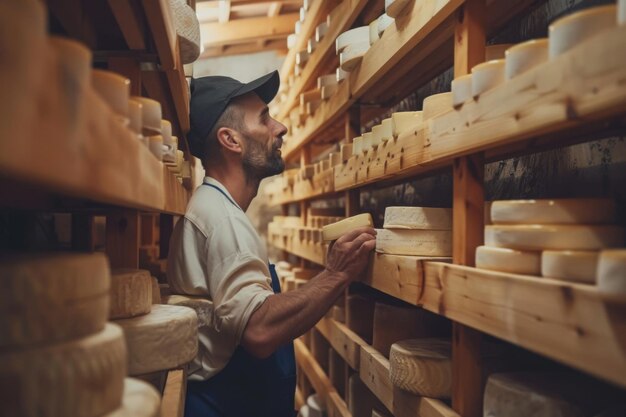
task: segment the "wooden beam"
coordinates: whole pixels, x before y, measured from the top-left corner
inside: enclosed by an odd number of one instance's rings
[[[275,17],[279,15],[280,15],[282,4],[279,2],[273,1],[270,5],[268,11],[268,17]]]
[[[229,22],[230,18],[231,10],[231,1],[229,0],[220,0],[219,3],[219,11],[218,22],[221,23],[225,23]]]
[[[184,413],[187,375],[185,371],[181,369],[182,370],[173,370],[168,372],[167,380],[163,394],[161,406],[161,415],[164,417],[183,417]]]
[[[286,50],[286,40],[283,38],[264,41],[263,46],[260,46],[259,42],[255,41],[249,43],[233,45],[224,45],[205,49],[205,50],[199,59],[203,59],[215,57],[238,55],[248,54],[273,50],[279,53]]]
[[[142,21],[140,20],[137,12],[133,6],[134,3],[127,0],[109,0],[109,5],[118,24],[128,47],[132,50],[145,50],[146,46]]]
[[[139,268],[139,263],[140,225],[139,216],[139,212],[135,210],[120,210],[112,212],[107,216],[106,223],[106,252],[112,268]]]
[[[289,35],[293,30],[295,22],[299,19],[299,14],[295,13],[288,14],[270,18],[266,17],[253,18],[236,20],[225,23],[205,23],[200,26],[201,34],[201,38],[205,40],[204,44],[205,48],[219,45],[245,41],[256,41],[260,38],[268,38],[285,37]]]

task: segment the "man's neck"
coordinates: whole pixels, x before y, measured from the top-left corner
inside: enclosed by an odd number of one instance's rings
[[[220,182],[227,190],[236,203],[241,207],[244,212],[247,210],[252,200],[257,194],[260,181],[256,179],[250,180],[242,168],[236,168],[221,165],[223,166],[212,166],[206,170],[206,175]]]

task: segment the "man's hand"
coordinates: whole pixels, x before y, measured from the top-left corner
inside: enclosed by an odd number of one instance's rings
[[[326,269],[330,272],[344,274],[348,280],[352,281],[359,278],[367,266],[369,254],[376,246],[376,230],[370,227],[362,227],[349,232],[345,234],[331,244],[327,259]]]

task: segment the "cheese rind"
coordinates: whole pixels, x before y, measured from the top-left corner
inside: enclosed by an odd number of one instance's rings
[[[494,224],[608,224],[615,222],[615,202],[610,199],[595,199],[553,199],[531,200],[513,200],[493,201],[491,208],[491,219]]]
[[[452,226],[452,209],[447,208],[413,207],[408,206],[404,207],[388,207],[385,209],[384,224],[384,229],[411,229],[434,230],[451,230]]]
[[[426,97],[423,101],[423,120],[425,121],[433,118],[451,109],[452,109],[452,93],[448,92],[433,95]]]
[[[479,246],[476,250],[476,254],[475,263],[477,268],[489,270],[519,274],[540,276],[541,272],[541,252],[535,251],[524,251],[512,249],[486,246]]]
[[[434,398],[450,398],[452,383],[452,348],[450,340],[440,339],[411,339],[392,344],[390,355],[390,379],[394,386],[418,395]]]
[[[111,274],[111,296],[110,319],[130,318],[149,313],[152,305],[152,278],[149,272],[145,270],[129,269],[122,269],[118,270],[113,270]]]
[[[543,251],[541,258],[541,275],[546,277],[571,281],[589,284],[596,284],[596,273],[598,262],[599,252],[595,251]]]
[[[335,46],[336,44],[336,52],[338,55],[344,51],[348,46],[358,44],[363,44],[367,43],[369,48],[369,26],[362,26],[360,27],[354,28],[340,34],[336,39]]]
[[[503,83],[505,79],[505,59],[497,59],[495,60],[487,61],[472,68],[472,96],[475,98],[487,91]]]
[[[618,247],[624,245],[624,231],[621,227],[615,226],[562,225],[490,225],[485,227],[485,246],[501,247],[524,250],[596,250],[605,248]]]
[[[141,380],[133,378],[125,378],[124,383],[122,402],[121,406],[116,410],[101,417],[159,417],[161,409],[161,398],[159,394],[153,386]]]
[[[354,71],[360,62],[362,58],[369,49],[370,45],[369,40],[364,43],[356,43],[346,46],[344,50],[340,54],[340,67],[345,71],[349,72]]]
[[[122,330],[114,324],[107,324],[104,329],[90,336],[72,341],[33,349],[8,351],[0,353],[0,389],[9,401],[3,405],[3,416],[12,417],[88,417],[99,416],[115,410],[121,403],[124,378],[126,374],[126,350]]]
[[[451,256],[452,246],[452,232],[448,230],[411,230],[389,229],[377,229],[376,244],[376,252],[397,255],[430,256]]]
[[[340,221],[323,227],[322,232],[323,241],[330,241],[335,240],[347,233],[355,229],[363,227],[373,227],[373,219],[369,213],[365,213],[347,218]]]
[[[102,254],[51,254],[5,258],[0,261],[0,337],[0,348],[21,347],[37,344],[68,341],[95,333],[103,329],[108,318],[109,302],[110,273],[107,258]]]
[[[151,312],[145,315],[116,321],[123,329],[128,348],[129,372],[131,376],[140,375],[162,370],[173,369],[188,363],[196,357],[198,345],[198,319],[196,313],[191,308],[168,305],[154,305]]]
[[[599,259],[597,273],[598,289],[602,292],[606,293],[626,295],[626,249],[620,249],[614,250],[601,251]]]

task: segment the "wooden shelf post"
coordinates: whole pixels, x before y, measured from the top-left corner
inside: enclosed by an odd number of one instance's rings
[[[107,215],[106,224],[106,251],[112,268],[139,268],[140,223],[140,216],[138,210],[121,210],[112,212]]]

